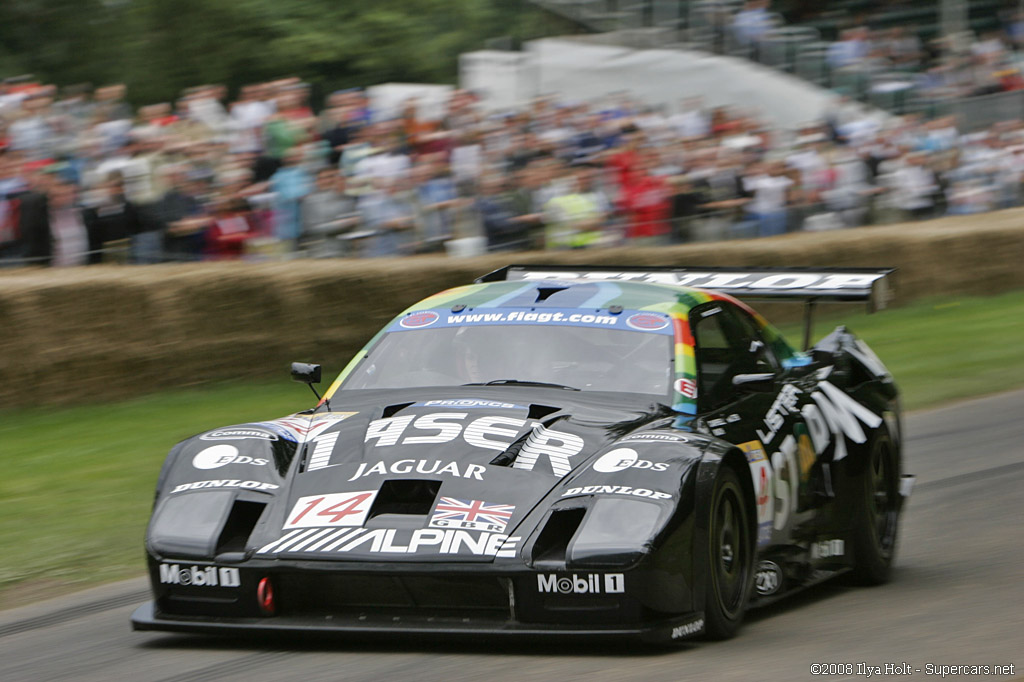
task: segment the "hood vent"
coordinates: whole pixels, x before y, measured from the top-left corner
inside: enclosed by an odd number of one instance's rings
[[[490,465],[494,466],[511,467],[515,461],[525,443],[529,437],[531,432],[528,432],[515,441],[504,451],[489,462]]]
[[[536,420],[542,420],[546,417],[560,410],[561,408],[551,406],[535,404],[531,404],[529,407],[528,418]]]
[[[537,295],[535,302],[541,302],[545,301],[550,297],[558,292],[566,290],[569,287],[563,286],[542,286],[537,288]]]
[[[550,515],[532,550],[532,556],[534,564],[556,564],[564,566],[566,558],[568,545],[580,526],[586,513],[586,508],[581,507],[569,509],[561,509],[553,511]]]
[[[512,443],[499,455],[489,462],[490,465],[495,466],[511,467],[515,461],[527,440],[534,431],[529,430]],[[529,410],[528,418],[533,419],[540,420],[542,425],[546,428],[551,426],[559,420],[559,418],[543,421],[543,418],[551,414],[560,410],[560,408],[542,405],[531,404]]]
[[[259,519],[266,505],[265,503],[248,501],[236,499],[220,534],[218,538],[214,554],[218,556],[228,553],[243,552],[248,539]]]
[[[414,404],[411,402],[396,404],[385,407],[382,412],[381,418],[388,418],[393,416],[402,410]]]
[[[403,479],[384,481],[369,512],[367,520],[384,515],[409,515],[424,516],[428,514],[432,508],[441,486],[441,482],[434,480],[416,480]]]

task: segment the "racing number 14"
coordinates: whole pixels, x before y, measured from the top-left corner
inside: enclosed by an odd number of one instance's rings
[[[299,498],[293,508],[284,528],[338,526],[358,526],[362,524],[369,510],[375,491],[334,494]]]

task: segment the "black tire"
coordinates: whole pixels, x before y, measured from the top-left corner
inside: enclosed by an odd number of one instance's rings
[[[895,552],[901,503],[899,491],[900,474],[899,461],[892,443],[888,436],[880,435],[872,441],[865,466],[853,487],[851,540],[853,560],[852,578],[854,583],[864,585],[878,585],[888,581]]]
[[[705,606],[705,632],[708,639],[728,639],[735,635],[742,621],[752,590],[754,573],[753,568],[754,546],[749,505],[746,500],[737,474],[730,466],[721,466],[714,484],[708,530],[707,572]]]

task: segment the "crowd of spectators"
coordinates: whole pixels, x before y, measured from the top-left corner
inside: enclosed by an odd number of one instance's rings
[[[471,91],[452,90],[439,116],[427,119],[414,99],[394,111],[376,110],[363,91],[332,92],[319,113],[310,108],[310,88],[295,77],[247,86],[229,103],[224,86],[193,87],[176,102],[129,107],[124,86],[58,89],[35,83],[6,82],[0,91],[0,265],[45,264],[64,266],[114,261],[142,264],[175,261],[309,257],[362,257],[539,249],[574,249],[629,243],[655,245],[884,223],[1018,206],[1024,170],[1024,125],[1010,122],[980,133],[961,135],[951,119],[879,118],[855,103],[840,104],[828,118],[793,131],[772,130],[748,112],[705,106],[699,97],[682,102],[673,110],[644,106],[620,94],[598,102],[563,102],[544,96],[517,111],[486,112]]]
[[[889,26],[885,16],[907,9],[905,2],[879,1],[869,11],[851,12],[841,21],[838,37],[828,46],[825,59],[832,87],[851,88],[844,74],[861,76],[866,91],[900,91],[930,100],[961,98],[1024,89],[1024,63],[1021,50],[1024,46],[1024,16],[1015,1],[992,15],[996,20],[992,28],[975,35],[968,30],[956,34],[923,36],[912,22]],[[724,2],[725,16],[709,27],[720,31],[713,43],[721,50],[761,59],[775,30],[788,28],[781,14],[772,11],[788,3],[765,0],[745,0],[735,12],[731,2]],[[799,13],[813,25],[816,14],[828,12],[828,3],[816,3],[813,10]],[[939,2],[930,6],[933,22],[941,20]]]

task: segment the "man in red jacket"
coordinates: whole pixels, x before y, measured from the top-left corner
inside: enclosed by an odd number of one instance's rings
[[[654,151],[645,151],[638,155],[635,170],[629,182],[623,186],[620,198],[621,209],[627,218],[626,239],[637,245],[665,243],[670,233],[670,219],[672,203],[672,189],[664,176],[652,174],[657,162]]]

